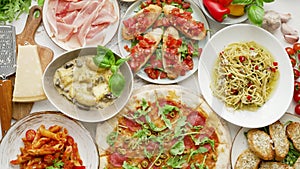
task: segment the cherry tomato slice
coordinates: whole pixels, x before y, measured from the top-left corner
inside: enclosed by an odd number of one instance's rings
[[[294,110],[296,114],[300,115],[300,104],[298,104],[296,105]]]
[[[300,43],[296,43],[293,45],[293,49],[295,52],[300,51]]]
[[[285,49],[288,55],[291,56],[295,54],[295,52],[293,48],[291,47],[286,47]]]
[[[297,104],[300,104],[300,92],[294,92],[293,99]]]
[[[300,76],[300,71],[296,69],[293,69],[294,75],[294,79],[298,79]]]
[[[300,82],[296,81],[294,81],[294,92],[299,92],[300,90]]]
[[[294,66],[295,68],[296,63],[296,59],[295,59],[291,57],[290,56],[290,60],[293,68]]]
[[[30,129],[26,131],[25,136],[27,141],[32,142],[34,139],[36,134],[35,130],[31,129]]]

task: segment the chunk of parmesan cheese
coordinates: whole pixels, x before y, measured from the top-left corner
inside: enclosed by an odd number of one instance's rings
[[[16,102],[32,102],[40,100],[47,99],[46,98],[42,85],[42,70],[38,53],[36,45],[29,45],[21,46],[23,45],[18,45],[17,65],[15,82],[13,94],[13,101]]]

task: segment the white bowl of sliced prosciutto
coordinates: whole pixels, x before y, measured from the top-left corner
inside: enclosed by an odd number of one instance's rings
[[[77,1],[55,0],[45,0],[43,11],[43,21],[45,29],[47,33],[53,41],[57,45],[65,50],[70,50],[82,47],[89,46],[105,45],[112,39],[118,28],[120,15],[118,2],[115,0],[87,0]]]

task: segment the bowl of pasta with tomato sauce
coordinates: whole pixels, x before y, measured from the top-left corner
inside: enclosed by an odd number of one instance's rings
[[[75,169],[96,169],[99,165],[99,154],[94,141],[90,134],[83,125],[59,112],[37,112],[31,114],[16,122],[8,131],[1,141],[0,148],[1,157],[0,158],[0,162],[1,168],[9,169],[26,168],[41,168],[50,169],[54,168]]]
[[[293,96],[294,77],[291,63],[289,58],[279,41],[270,33],[259,27],[249,24],[231,25],[222,29],[213,36],[204,48],[200,58],[198,70],[198,78],[201,91],[204,97],[208,103],[214,110],[218,114],[224,119],[236,125],[249,128],[257,128],[269,125],[280,119],[287,110],[289,106]]]

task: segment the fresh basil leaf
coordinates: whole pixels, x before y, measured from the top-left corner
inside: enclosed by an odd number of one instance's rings
[[[266,3],[270,3],[276,1],[274,0],[262,0]]]
[[[93,58],[95,64],[100,67],[104,66],[104,68],[107,68],[109,64],[110,65],[115,65],[115,58],[114,54],[111,50],[107,48],[102,46],[98,46],[97,49],[97,53],[96,57]]]
[[[251,23],[255,24],[253,25],[261,26],[263,21],[264,14],[264,10],[263,8],[256,5],[251,5],[248,9],[248,17]]]
[[[119,97],[121,94],[125,86],[125,80],[124,76],[118,73],[115,73],[110,77],[109,82],[109,88],[110,88],[113,95],[117,97]]]
[[[264,5],[264,1],[262,0],[255,0],[255,4],[260,7],[263,7]]]
[[[115,65],[118,66],[122,65],[122,64],[130,59],[130,57],[126,57],[128,58],[121,58],[116,61]]]
[[[232,3],[232,4],[236,4],[247,5],[253,3],[253,0],[233,0]]]
[[[180,155],[184,152],[185,148],[183,140],[181,140],[177,142],[171,147],[170,152],[172,155],[177,156],[175,155]]]

